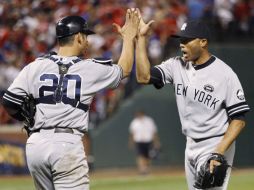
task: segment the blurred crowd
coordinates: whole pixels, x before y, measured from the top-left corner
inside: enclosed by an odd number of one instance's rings
[[[83,57],[96,57],[113,58],[116,62],[119,57],[121,50],[121,40],[112,27],[112,23],[124,24],[126,9],[132,7],[138,7],[141,11],[145,22],[152,19],[155,20],[149,43],[148,51],[152,64],[156,65],[162,60],[172,55],[178,48],[177,42],[171,39],[170,35],[176,32],[185,20],[190,19],[203,19],[207,21],[212,29],[212,41],[226,42],[239,40],[240,41],[250,42],[254,35],[254,0],[49,0],[0,0],[0,94],[2,95],[22,68],[36,58],[50,51],[57,50],[57,45],[55,39],[55,23],[61,18],[67,15],[79,15],[88,20],[89,25],[97,34],[88,37],[90,47],[89,52]],[[92,105],[90,114],[91,118],[91,126],[96,127],[99,122],[109,117],[117,109],[119,102],[132,94],[139,86],[135,80],[135,69],[132,75],[127,79],[123,80],[118,89],[102,91],[96,95]],[[14,121],[8,116],[4,110],[0,106],[0,124],[13,123]]]

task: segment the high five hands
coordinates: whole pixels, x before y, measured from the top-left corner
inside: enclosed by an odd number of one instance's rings
[[[142,17],[139,9],[137,9],[138,15],[140,20],[139,25],[138,37],[147,36],[151,28],[152,23],[156,22],[153,20],[152,20],[147,23],[145,23]]]
[[[132,9],[128,9],[126,13],[125,23],[121,28],[118,24],[114,23],[113,24],[117,31],[122,37],[124,39],[126,38],[134,40],[136,36],[137,36],[139,23],[140,21],[139,15],[137,9],[133,8]]]
[[[145,23],[138,8],[130,8],[132,9],[128,9],[126,13],[126,17],[125,24],[121,28],[118,24],[114,23],[113,24],[117,31],[122,37],[123,38],[127,37],[128,38],[134,39],[136,37],[138,38],[144,36],[142,37],[146,37],[148,34],[151,28],[152,23],[156,22],[153,20],[152,20],[147,23]]]

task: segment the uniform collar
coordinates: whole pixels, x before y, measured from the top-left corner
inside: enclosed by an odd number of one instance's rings
[[[214,62],[216,58],[213,56],[211,56],[209,60],[206,62],[202,64],[198,65],[193,64],[193,66],[195,70],[199,70],[204,68],[208,66]]]

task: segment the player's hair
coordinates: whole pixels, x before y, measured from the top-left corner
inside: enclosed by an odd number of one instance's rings
[[[72,45],[73,44],[75,35],[70,35],[72,36],[68,36],[63,38],[58,39],[58,42],[59,46]]]

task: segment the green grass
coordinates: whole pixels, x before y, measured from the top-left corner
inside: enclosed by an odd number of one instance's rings
[[[90,190],[187,190],[187,188],[184,175],[175,175],[169,174],[171,175],[160,175],[143,177],[137,176],[128,176],[123,177],[119,176],[115,177],[91,177],[91,183]],[[235,172],[232,174],[228,190],[254,190],[254,170]],[[9,178],[0,178],[0,190],[34,190],[33,183],[30,177],[15,178],[11,177]]]
[[[98,179],[91,182],[91,190],[170,190],[168,189],[182,190],[187,189],[185,184],[184,181],[184,176],[157,176],[143,177],[139,177],[135,176],[137,177],[129,177],[121,178],[123,177],[112,179]]]
[[[254,190],[254,172],[252,169],[252,171],[241,173],[236,174],[231,177],[229,184],[229,190]]]
[[[5,178],[0,178],[0,189],[3,190],[33,190],[35,189],[33,185],[33,183],[31,179],[32,178],[23,178],[25,177],[18,178],[14,177],[16,178],[10,177],[11,178],[7,178],[3,177]]]

